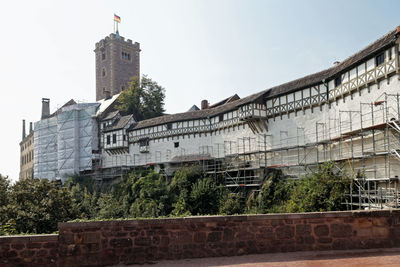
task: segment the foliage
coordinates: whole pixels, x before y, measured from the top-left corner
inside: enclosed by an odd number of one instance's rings
[[[0,223],[0,236],[7,235],[13,235],[17,234],[16,225],[15,221],[12,219],[11,219],[4,223]]]
[[[231,215],[236,214],[242,214],[244,210],[243,198],[244,198],[243,194],[239,193],[237,194],[226,191],[221,200],[221,202],[219,206],[219,214]]]
[[[84,218],[88,219],[96,217],[98,212],[97,203],[98,195],[93,181],[90,177],[80,176],[74,175],[67,180],[64,185],[68,190],[72,198],[72,207],[75,215],[76,213],[79,218]]]
[[[210,178],[204,178],[198,180],[193,184],[192,189],[190,193],[190,205],[191,213],[199,215],[206,214],[216,214],[218,210],[218,206],[220,197],[220,193],[214,181]]]
[[[343,202],[345,202],[346,194],[348,194],[350,180],[346,176],[344,173],[339,172],[335,172],[334,163],[329,163],[329,162],[320,166],[319,170],[311,175],[300,180],[298,182],[292,193],[291,197],[287,204],[286,211],[289,212],[300,212],[323,211],[333,211],[346,209]]]
[[[111,194],[101,194],[98,200],[98,204],[99,210],[98,217],[101,218],[118,218],[123,216],[123,211],[122,207],[119,202],[118,199],[114,198]]]
[[[159,85],[154,81],[147,77],[148,76],[143,75],[141,80],[137,77],[132,78],[128,89],[122,92],[119,98],[119,104],[117,108],[121,111],[128,114],[133,114],[135,119],[139,121],[155,117],[161,116],[165,112],[164,107],[165,91],[163,87]]]
[[[8,220],[7,218],[6,211],[5,209],[8,203],[9,193],[10,185],[10,181],[8,177],[6,176],[2,176],[0,173],[0,224]]]
[[[111,183],[96,184],[90,177],[71,176],[63,186],[57,182],[44,179],[21,180],[11,186],[8,177],[0,176],[0,235],[24,233],[50,233],[57,230],[57,222],[77,219],[82,220],[87,220],[131,218],[155,218],[176,216],[226,214],[294,212],[327,211],[345,209],[343,203],[348,192],[350,180],[344,173],[334,171],[335,167],[333,163],[325,163],[316,172],[299,180],[282,180],[282,173],[278,171],[270,171],[260,190],[252,191],[242,188],[241,192],[233,193],[222,186],[217,179],[205,176],[199,168],[182,168],[175,172],[171,180],[149,169],[136,170]]]
[[[172,214],[176,216],[191,215],[190,202],[190,193],[193,185],[197,180],[203,177],[201,172],[199,168],[180,168],[175,174],[169,186],[169,191],[171,195],[174,209],[173,208]]]
[[[58,222],[67,221],[76,217],[72,208],[72,199],[67,189],[56,182],[46,180],[46,179],[28,179],[18,181],[12,186],[8,195],[8,204],[4,207],[4,211],[8,219],[12,219],[15,223],[16,231],[26,233],[50,233],[56,231]]]

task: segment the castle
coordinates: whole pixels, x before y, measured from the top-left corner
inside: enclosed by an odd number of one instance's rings
[[[113,34],[96,44],[96,102],[80,104],[71,102],[50,115],[45,104],[42,119],[34,124],[34,151],[33,176],[38,178],[63,179],[73,173],[88,174],[99,180],[114,178],[133,168],[150,166],[169,176],[182,165],[196,164],[202,167],[204,172],[223,178],[226,187],[259,188],[270,170],[280,169],[286,177],[298,178],[327,160],[336,162],[353,174],[359,187],[357,207],[376,207],[383,204],[397,206],[398,176],[400,172],[400,107],[399,90],[400,86],[399,43],[400,28],[397,28],[348,58],[327,69],[287,83],[264,90],[243,98],[234,95],[212,105],[206,100],[201,101],[201,110],[194,106],[189,111],[136,122],[132,115],[123,116],[115,107],[119,92],[127,88],[131,76],[139,76],[139,63],[140,45]],[[369,197],[374,194],[380,197],[380,202]]]

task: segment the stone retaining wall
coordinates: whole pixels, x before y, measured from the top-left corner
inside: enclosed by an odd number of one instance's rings
[[[149,262],[164,259],[176,259],[202,257],[229,256],[258,253],[264,253],[317,250],[337,250],[400,247],[400,211],[342,212],[266,215],[194,217],[169,219],[135,220],[74,223],[59,223],[59,262],[61,266],[70,266],[78,264],[98,265],[127,264]]]
[[[57,266],[58,254],[58,235],[42,235],[20,236],[12,236],[0,237],[0,266],[8,267],[9,266]]]
[[[0,237],[0,266],[101,266],[150,262],[157,260],[240,255],[246,254],[320,250],[343,250],[400,247],[400,210],[383,211],[337,212],[290,214],[233,216],[189,217],[185,218],[82,222],[59,223],[59,235],[18,236]]]

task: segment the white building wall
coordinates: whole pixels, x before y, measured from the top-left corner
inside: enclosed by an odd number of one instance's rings
[[[335,92],[329,96],[330,104],[325,103],[321,105],[315,102],[307,103],[303,101],[304,109],[296,112],[284,110],[274,117],[264,121],[268,126],[268,130],[256,135],[246,126],[245,131],[242,126],[235,125],[236,131],[231,127],[216,131],[206,133],[187,134],[171,137],[155,138],[150,134],[161,130],[165,133],[167,129],[166,125],[152,127],[131,132],[130,138],[150,136],[148,153],[141,153],[138,142],[130,143],[128,159],[131,165],[142,165],[161,162],[167,162],[176,156],[202,154],[202,149],[214,157],[223,157],[226,153],[226,144],[230,144],[236,152],[251,147],[254,151],[263,147],[265,137],[267,150],[277,148],[307,144],[339,137],[341,133],[361,129],[361,119],[360,110],[363,111],[362,123],[364,128],[387,122],[382,105],[373,105],[374,115],[373,122],[371,113],[364,109],[371,109],[371,105],[365,105],[360,103],[372,103],[376,101],[384,100],[384,93],[395,94],[400,92],[400,83],[397,75],[392,75],[387,79],[380,80],[377,85],[367,72],[375,69],[375,57],[356,66],[347,72],[341,74],[342,82],[338,92],[333,80],[327,81],[328,91]],[[352,156],[356,157],[361,156],[361,139],[354,138],[352,146],[348,140],[340,145],[336,143],[326,146],[320,145],[306,148],[302,151],[294,150],[278,151],[267,155],[268,166],[298,164],[299,158],[303,164],[333,159],[333,160]],[[327,88],[321,83],[319,86],[303,89],[293,93],[266,100],[266,106],[261,106],[257,114],[265,116],[264,110],[309,97],[314,98],[322,93],[326,93]],[[172,129],[205,125],[210,125],[208,120],[195,120],[194,121],[176,122],[172,123]],[[386,52],[385,62],[392,63],[385,66],[386,71],[394,72],[394,51],[392,47],[392,59],[389,58],[389,51]],[[239,112],[236,110],[223,114],[224,121],[234,118],[248,110],[244,107]],[[372,148],[372,139],[367,137],[364,141],[366,151]],[[369,87],[354,91],[358,86],[363,84],[366,80],[370,82]],[[384,141],[378,134],[375,141],[378,146]],[[212,125],[219,121],[219,116],[210,118]],[[174,146],[174,142],[179,142],[179,148]],[[393,106],[394,115],[397,111],[397,107]],[[376,175],[384,175],[381,171]],[[353,90],[352,95],[347,92]],[[394,106],[395,102],[388,103]],[[341,111],[354,111],[350,113]],[[248,144],[242,140],[248,140]]]

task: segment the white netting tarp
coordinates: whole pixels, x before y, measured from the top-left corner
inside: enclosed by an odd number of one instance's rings
[[[98,150],[97,123],[95,116],[99,103],[75,104],[64,108],[55,116],[51,118],[35,122],[34,143],[35,158],[34,165],[34,176],[38,178],[57,179],[63,179],[72,174],[85,170],[90,170],[92,167],[92,150]]]

